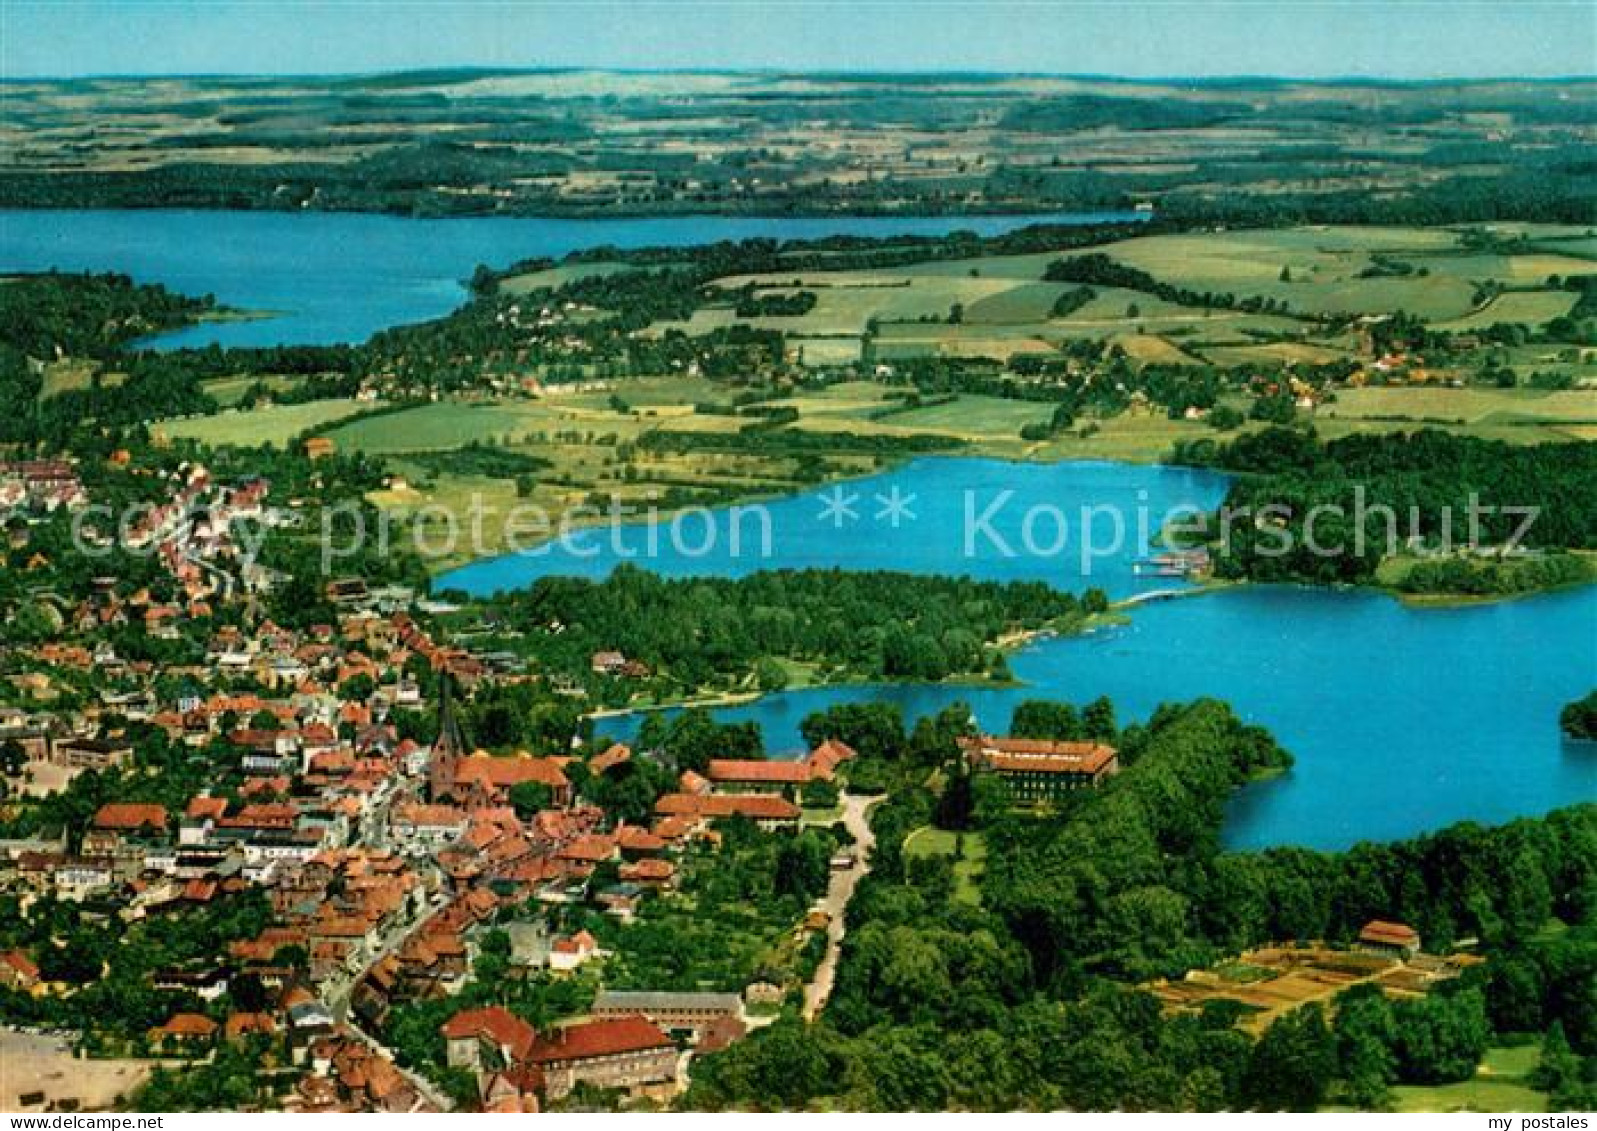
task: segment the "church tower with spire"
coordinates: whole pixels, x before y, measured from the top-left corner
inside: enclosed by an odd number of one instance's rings
[[[432,801],[443,801],[453,792],[459,762],[469,751],[454,707],[452,674],[446,666],[439,675],[438,721],[437,736],[432,749],[429,774],[429,788]]]

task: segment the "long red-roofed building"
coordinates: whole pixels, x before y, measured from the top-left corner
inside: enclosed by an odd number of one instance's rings
[[[1019,802],[1045,801],[1063,792],[1098,784],[1119,770],[1117,750],[1101,742],[1059,741],[983,735],[961,740],[961,745],[971,769],[996,773],[1008,786],[1014,799]]]
[[[562,1028],[552,1038],[539,1038],[529,1059],[542,1070],[546,1093],[551,1100],[565,1096],[579,1083],[590,1083],[597,1087],[630,1090],[653,1084],[668,1084],[676,1078],[678,1051],[672,1040],[655,1024],[641,1015],[581,1023]]]
[[[799,807],[783,798],[767,794],[702,794],[674,793],[661,796],[656,802],[655,811],[661,816],[703,821],[743,817],[768,828],[797,822],[801,814]]]

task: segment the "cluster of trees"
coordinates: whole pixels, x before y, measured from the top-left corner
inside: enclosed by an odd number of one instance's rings
[[[490,599],[485,616],[535,642],[540,664],[575,677],[587,672],[593,652],[617,649],[682,687],[693,688],[755,680],[768,684],[761,662],[777,658],[815,663],[837,677],[929,680],[991,672],[1001,657],[992,645],[1003,633],[1072,621],[1083,613],[1077,598],[1039,583],[1003,583],[891,573],[824,570],[770,571],[734,579],[668,579],[625,565],[603,581],[554,577],[541,579],[529,588]]]
[[[206,1112],[272,1110],[275,1099],[290,1090],[300,1071],[290,1066],[279,1040],[253,1033],[240,1041],[224,1042],[206,1061],[177,1068],[159,1063],[128,1101],[126,1110],[146,1112]]]
[[[1571,738],[1587,740],[1597,740],[1597,690],[1594,690],[1581,699],[1570,702],[1560,712],[1559,722],[1562,731]]]
[[[1103,253],[1095,252],[1084,255],[1064,258],[1050,262],[1042,277],[1047,281],[1082,284],[1085,289],[1095,286],[1131,290],[1149,294],[1170,303],[1209,309],[1236,309],[1248,311],[1284,311],[1285,303],[1259,296],[1241,298],[1226,292],[1200,292],[1161,281],[1145,271],[1122,263]]]
[[[1089,246],[1133,234],[1162,230],[1162,221],[1154,218],[1143,222],[1112,222],[1088,224],[1036,224],[988,236],[962,229],[939,235],[899,235],[884,237],[837,235],[801,240],[750,239],[682,247],[621,248],[606,246],[578,250],[568,255],[565,262],[624,262],[634,267],[691,264],[703,282],[730,276],[785,273],[790,276],[819,271],[872,270],[930,261],[1030,254]],[[516,262],[501,270],[482,270],[476,278],[480,289],[492,287],[505,278],[548,267],[547,261]]]
[[[1405,592],[1420,594],[1442,593],[1475,596],[1503,596],[1584,583],[1597,577],[1597,570],[1584,558],[1570,553],[1550,553],[1527,558],[1487,559],[1458,556],[1419,560],[1409,565],[1396,587]]]
[[[1096,298],[1097,292],[1090,286],[1083,285],[1061,292],[1050,308],[1050,317],[1058,319],[1065,318],[1084,307]]]
[[[1283,769],[1291,759],[1264,730],[1241,723],[1224,703],[1206,699],[1190,706],[1160,708],[1143,728],[1127,728],[1118,741],[1123,770],[1060,822],[999,822],[987,831],[988,855],[984,895],[1027,947],[1040,984],[1066,988],[1093,974],[1135,979],[1180,972],[1205,963],[1213,954],[1195,927],[1200,875],[1218,854],[1224,802],[1237,787],[1254,776]]]
[[[1240,473],[1226,496],[1216,562],[1220,574],[1262,580],[1368,583],[1382,559],[1416,540],[1427,546],[1499,545],[1515,537],[1525,547],[1547,549],[1597,548],[1597,498],[1588,487],[1597,477],[1597,446],[1578,442],[1523,446],[1432,430],[1354,435],[1323,443],[1311,431],[1274,427],[1220,444],[1208,439],[1178,444],[1175,459]],[[1457,573],[1439,567],[1421,575],[1439,584],[1459,582]],[[1550,565],[1550,581],[1569,581],[1565,565]]]
[[[1026,700],[1013,710],[1009,734],[1018,737],[1057,741],[1114,741],[1119,733],[1113,702],[1107,697],[1099,697],[1080,709],[1067,702],[1050,700]]]
[[[753,284],[749,284],[739,295],[735,307],[736,316],[743,318],[768,317],[800,317],[810,312],[816,306],[817,296],[813,291],[775,292],[758,293]]]
[[[743,819],[718,822],[723,841],[718,849],[703,849],[681,861],[683,899],[647,901],[635,922],[623,925],[596,913],[585,920],[603,947],[616,955],[606,965],[606,984],[612,988],[740,991],[761,976],[779,985],[796,982],[808,972],[792,964],[800,956],[784,952],[783,939],[828,886],[830,857],[839,842],[837,832],[813,828],[795,833],[764,833]]]

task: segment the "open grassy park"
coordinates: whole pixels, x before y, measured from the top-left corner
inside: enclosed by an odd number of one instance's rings
[[[903,851],[906,859],[911,860],[933,857],[951,857],[955,884],[955,898],[973,904],[980,903],[980,880],[985,865],[986,845],[979,833],[954,833],[927,825],[915,830],[904,840]]]

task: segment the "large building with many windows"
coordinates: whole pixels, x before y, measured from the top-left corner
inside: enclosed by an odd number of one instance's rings
[[[1119,769],[1116,749],[1100,742],[1060,741],[981,735],[961,740],[967,763],[973,771],[995,773],[1006,783],[1016,803],[1032,803],[1047,801],[1075,789],[1097,785]]]

